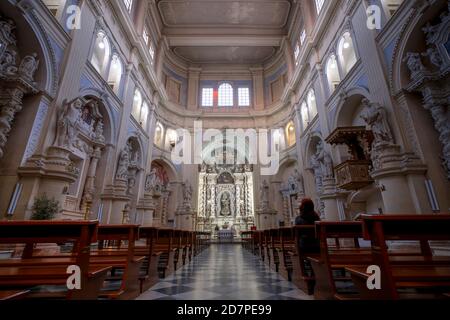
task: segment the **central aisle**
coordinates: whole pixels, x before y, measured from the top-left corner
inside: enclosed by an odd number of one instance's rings
[[[302,291],[297,289],[295,285],[285,280],[275,272],[271,271],[259,258],[254,256],[242,248],[241,244],[211,244],[209,248],[196,257],[193,262],[176,271],[176,273],[164,279],[137,298],[139,300],[171,299],[192,300],[301,300],[311,298]]]

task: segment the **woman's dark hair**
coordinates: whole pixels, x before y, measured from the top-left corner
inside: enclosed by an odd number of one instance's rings
[[[303,198],[305,199],[302,199],[300,207],[300,212],[301,214],[305,214],[314,212],[314,203],[311,199],[307,198]]]
[[[301,201],[300,208],[300,214],[301,218],[308,222],[313,223],[315,222],[313,221],[320,221],[320,219],[319,215],[315,212],[314,207],[314,203],[311,199],[307,198],[305,198]]]

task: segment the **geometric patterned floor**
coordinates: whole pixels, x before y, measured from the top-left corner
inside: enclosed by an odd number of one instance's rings
[[[309,296],[266,266],[261,260],[243,249],[240,244],[211,244],[208,248],[195,258],[192,262],[178,270],[173,274],[164,279],[138,297],[137,300],[311,300],[313,296]]]

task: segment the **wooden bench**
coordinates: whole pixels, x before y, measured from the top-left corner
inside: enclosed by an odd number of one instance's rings
[[[137,246],[136,250],[137,254],[146,256],[146,258],[143,264],[139,280],[140,280],[140,291],[141,293],[148,289],[158,282],[159,278],[158,271],[158,265],[160,257],[163,252],[156,250],[156,244],[158,233],[158,229],[155,227],[139,227],[139,238],[145,242]]]
[[[0,301],[5,300],[19,300],[24,298],[28,295],[30,291],[28,290],[0,290]]]
[[[26,244],[20,258],[5,259],[0,261],[0,290],[9,290],[28,289],[39,286],[58,286],[57,292],[30,291],[29,297],[43,297],[75,299],[97,299],[104,280],[111,267],[107,266],[90,265],[89,259],[90,255],[90,245],[97,240],[98,221],[8,221],[0,223],[0,243],[9,244]],[[65,254],[57,255],[49,259],[35,256],[37,244],[45,244],[43,243],[62,244],[70,243],[73,245],[71,251]],[[75,289],[69,290],[66,285],[69,275],[66,268],[71,265],[76,265],[80,267],[81,275],[81,289]]]
[[[442,257],[433,256],[428,241],[433,240],[450,241],[450,215],[379,215],[375,216],[363,215],[363,238],[371,241],[372,253],[372,260],[371,264],[379,266],[381,271],[381,289],[370,290],[366,284],[370,274],[366,273],[368,264],[361,266],[353,266],[345,267],[350,274],[363,299],[395,299],[421,297],[443,297],[450,292],[450,257]],[[391,243],[398,241],[418,241],[420,245],[420,251],[415,253],[394,256],[389,250],[387,240]]]
[[[105,283],[100,296],[111,299],[131,299],[137,297],[140,292],[140,271],[146,255],[138,255],[135,251],[135,241],[139,239],[139,225],[128,224],[126,225],[100,225],[98,229],[98,250],[92,250],[90,262],[93,265],[108,265],[112,267],[110,275],[105,279]]]
[[[174,229],[164,228],[160,228],[157,230],[157,234],[154,251],[156,252],[160,252],[158,264],[158,270],[160,278],[164,278],[171,274],[175,271],[175,256],[177,252],[177,248],[173,246],[174,233]]]
[[[316,233],[316,238],[318,238],[320,243],[320,255],[308,255],[307,259],[309,260],[313,269],[315,281],[314,294],[315,299],[321,300],[326,299],[354,299],[358,298],[358,291],[353,286],[350,275],[346,274],[345,270],[346,266],[362,265],[366,264],[372,260],[370,248],[360,248],[359,241],[362,237],[362,222],[356,221],[334,222],[323,221],[315,223]]]
[[[299,288],[310,295],[314,294],[315,278],[310,265],[307,261],[307,257],[312,255],[312,252],[308,252],[300,247],[300,239],[315,239],[315,234],[316,230],[314,225],[301,225],[299,226],[295,226],[292,228],[293,240],[293,250],[288,250],[287,254],[292,256],[290,258],[292,265],[291,281]]]

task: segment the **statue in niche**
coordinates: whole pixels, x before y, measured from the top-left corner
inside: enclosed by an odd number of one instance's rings
[[[422,62],[421,57],[419,53],[408,52],[405,57],[403,61],[406,62],[407,65],[412,74],[413,75],[418,72],[425,71],[425,68]]]
[[[75,146],[76,137],[78,132],[78,127],[80,122],[81,116],[81,111],[82,101],[79,99],[77,99],[69,103],[65,103],[62,110],[59,115],[57,125],[57,146],[62,147],[66,147],[71,148]]]
[[[299,193],[304,193],[304,184],[303,177],[300,172],[296,169],[295,168],[293,175],[294,179],[297,183],[297,189]]]
[[[438,67],[441,67],[443,63],[442,57],[441,56],[439,52],[436,48],[428,48],[425,53],[422,53],[422,56],[427,57],[429,58],[432,64]]]
[[[158,178],[156,170],[156,168],[152,168],[150,173],[147,175],[145,183],[145,190],[147,191],[151,191],[155,188],[158,183],[159,178]]]
[[[269,186],[267,181],[265,180],[264,179],[260,188],[260,195],[261,207],[262,209],[266,209],[268,208],[269,196]]]
[[[374,137],[373,146],[387,145],[392,145],[394,142],[393,136],[388,122],[388,118],[386,110],[382,106],[377,103],[372,103],[367,99],[362,99],[362,105],[365,110],[361,117],[366,123],[370,128],[373,133]]]
[[[316,146],[316,152],[314,156],[313,154],[312,161],[312,167],[314,168],[318,166],[320,167],[320,173],[321,177],[328,178],[332,178],[334,175],[333,165],[331,157],[329,153],[324,150],[323,142],[321,139]],[[315,168],[315,172],[316,174],[316,170]]]
[[[39,60],[37,59],[37,55],[38,54],[34,53],[33,54],[25,56],[22,60],[19,67],[19,73],[29,79],[33,79],[35,73],[38,68],[39,64]]]
[[[231,214],[231,208],[230,210],[231,205],[231,201],[230,196],[228,192],[224,192],[221,197],[220,202],[221,207],[220,214],[222,216],[230,216]]]
[[[182,188],[183,186],[183,197],[184,203],[188,203],[189,204],[191,203],[192,195],[193,192],[192,187],[187,180],[183,183]]]
[[[120,153],[118,166],[116,176],[117,179],[128,180],[130,161],[130,154],[131,148],[129,144],[128,142]]]
[[[105,138],[103,134],[104,130],[104,125],[102,120],[100,119],[99,119],[96,126],[95,133],[95,139],[101,142],[104,142],[105,140]]]

